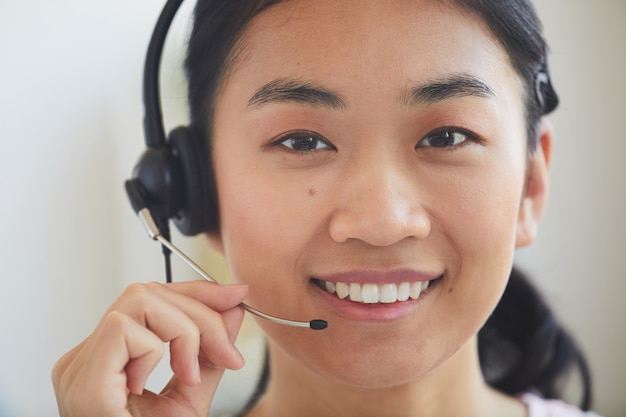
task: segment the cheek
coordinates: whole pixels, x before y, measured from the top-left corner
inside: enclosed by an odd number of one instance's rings
[[[523,124],[517,129],[495,132],[492,136],[500,139],[492,139],[486,146],[484,155],[472,165],[456,172],[452,171],[440,176],[446,179],[431,185],[431,190],[436,190],[439,198],[433,202],[441,206],[433,209],[435,221],[440,223],[444,234],[458,256],[458,268],[462,268],[466,271],[481,271],[486,275],[481,279],[485,280],[494,274],[488,274],[490,268],[499,271],[504,270],[507,277],[514,253],[518,218],[521,201],[525,186],[527,165],[526,156],[526,142],[523,136],[512,134],[517,131],[523,132]],[[510,121],[511,126],[517,126],[520,122],[515,119]]]
[[[462,250],[478,256],[486,257],[502,250],[511,251],[514,247],[516,224],[519,208],[522,186],[521,179],[505,174],[497,177],[483,178],[479,183],[468,187],[453,194],[456,198],[455,205],[451,209],[457,211],[450,235],[451,241],[457,243]]]
[[[465,185],[453,191],[449,189],[446,194],[453,197],[439,213],[442,231],[455,259],[449,263],[449,276],[445,296],[455,305],[455,309],[448,310],[442,320],[475,320],[466,327],[468,335],[479,329],[498,302],[506,285],[514,256],[517,219],[524,182],[523,169],[515,170],[502,168],[501,172],[493,171],[470,181],[463,181]]]
[[[298,185],[284,178],[278,178],[258,171],[251,176],[249,167],[239,167],[230,165],[228,170],[222,170],[218,182],[218,189],[221,218],[221,230],[225,254],[234,280],[254,286],[257,291],[251,291],[250,297],[263,301],[263,286],[273,293],[269,299],[275,299],[279,292],[289,290],[290,280],[284,276],[291,276],[301,255],[315,228],[312,224],[319,221],[311,217],[315,211],[310,206],[315,197],[310,195],[310,187]]]

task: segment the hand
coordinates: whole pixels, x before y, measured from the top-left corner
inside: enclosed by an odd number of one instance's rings
[[[247,295],[247,286],[222,286],[202,281],[166,284],[131,284],[109,309],[90,336],[60,359],[54,366],[52,378],[61,417],[113,416],[117,417],[144,416],[207,416],[214,393],[225,369],[238,369],[244,364],[244,360],[233,344],[242,322],[244,312],[238,306]],[[165,341],[170,343],[170,363],[174,376],[159,395],[144,390],[145,382],[163,354]]]

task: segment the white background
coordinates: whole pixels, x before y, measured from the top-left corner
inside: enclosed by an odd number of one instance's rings
[[[49,374],[54,361],[88,334],[112,300],[132,281],[162,280],[163,274],[159,247],[148,240],[127,203],[122,186],[143,147],[140,92],[143,57],[148,38],[163,2],[151,0],[86,1],[82,0],[0,1],[0,216],[2,237],[0,241],[0,416],[40,417],[57,415]],[[518,262],[531,272],[567,327],[576,335],[588,354],[596,381],[596,410],[607,416],[626,416],[626,300],[625,258],[626,214],[626,125],[626,2],[622,0],[536,0],[552,50],[551,68],[563,104],[552,118],[557,134],[552,173],[552,193],[548,212],[536,245],[519,253]],[[168,48],[169,64],[163,75],[167,126],[184,121],[184,83],[179,68],[188,12],[177,19],[173,45]],[[198,240],[175,237],[178,243],[199,257],[206,257]],[[221,394],[222,402],[247,395],[243,389]],[[193,276],[177,264],[178,280]],[[246,346],[252,365],[256,362],[257,351]],[[222,387],[225,392],[238,385],[233,382]],[[212,268],[223,276],[223,265]],[[215,261],[204,259],[203,263],[214,267]],[[227,376],[234,381],[237,374]]]

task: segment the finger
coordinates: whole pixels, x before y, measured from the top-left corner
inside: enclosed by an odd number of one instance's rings
[[[203,357],[217,367],[222,367],[230,369],[239,369],[243,364],[243,359],[231,340],[230,335],[222,314],[208,307],[201,302],[197,301],[177,292],[172,292],[170,285],[157,284],[150,289],[187,314],[197,327],[199,332],[200,348],[204,354]],[[238,306],[247,293],[247,287],[221,287],[214,284],[204,283],[203,287],[211,290],[220,288],[221,304],[220,308],[226,305],[230,305],[229,309],[232,310],[234,306]],[[176,354],[177,340],[169,345],[172,351],[171,360],[172,370],[176,369],[179,360],[184,359]],[[232,333],[237,334],[239,323]],[[229,299],[228,304],[222,299]],[[204,302],[208,297],[203,297]]]
[[[90,416],[97,410],[98,415],[126,415],[127,389],[133,392],[141,392],[148,374],[158,362],[163,352],[163,343],[152,333],[127,316],[116,312],[105,315],[92,335],[69,353],[55,367],[56,390],[60,415],[73,415]],[[132,371],[129,379],[125,369],[127,365],[137,360],[136,371]]]
[[[126,315],[156,335],[163,342],[169,342],[172,360],[172,371],[185,383],[193,385],[199,383],[199,376],[197,360],[200,343],[200,333],[198,325],[193,319],[201,316],[198,310],[205,312],[212,311],[202,304],[192,299],[167,290],[160,284],[133,284],[127,288],[123,295],[112,307],[112,312],[118,311]],[[134,366],[140,365],[133,365],[129,368],[134,371]]]
[[[203,302],[208,302],[220,309],[229,306],[238,305],[247,293],[247,287],[237,286],[224,286],[203,282],[195,282],[182,285],[164,285],[159,283],[135,284],[129,286],[112,309],[120,309],[153,332],[164,342],[170,342],[171,360],[171,367],[177,377],[186,384],[195,385],[199,380],[197,359],[200,347],[209,362],[219,367],[236,369],[242,366],[244,360],[230,341],[222,316]],[[200,301],[193,297],[199,297]]]
[[[201,355],[211,366],[218,367],[224,366],[237,367],[243,363],[239,355],[232,352],[229,334],[233,326],[228,326],[217,311],[225,311],[237,305],[245,298],[248,288],[240,286],[220,286],[204,282],[174,284],[167,291],[163,291],[162,285],[132,285],[115,303],[101,321],[92,335],[61,358],[54,367],[52,375],[61,415],[66,415],[65,410],[73,410],[68,415],[88,415],[94,410],[111,410],[110,415],[126,414],[128,392],[141,393],[149,374],[162,356],[164,341],[169,341],[174,361],[172,367],[178,382],[190,385],[198,384],[199,367],[198,360],[201,344],[203,351]],[[226,360],[212,354],[221,351]],[[203,329],[204,335],[200,336],[199,326]],[[244,314],[237,307],[238,315]]]
[[[163,390],[162,394],[176,400],[184,402],[191,405],[198,415],[207,415],[215,393],[224,372],[224,368],[216,365],[201,355],[200,358],[200,367],[201,383],[196,386],[191,386],[183,384],[175,378],[171,380],[167,387]],[[228,333],[228,338],[232,348],[236,350],[234,343],[241,326],[245,312],[240,308],[237,307],[221,313]],[[240,354],[237,350],[236,353],[241,359],[240,366],[243,366],[244,362]]]
[[[126,386],[132,393],[141,394],[149,375],[159,362],[164,352],[163,341],[153,333],[127,316],[117,312],[113,312],[107,315],[98,338],[99,342],[92,348],[91,357],[97,358],[95,365],[91,369],[93,374],[89,376],[90,380],[95,380],[99,376],[114,371],[120,381],[126,379]]]
[[[247,286],[241,285],[221,285],[202,280],[192,281],[166,284],[162,286],[182,295],[195,299],[218,312],[228,310],[244,301],[248,291]]]

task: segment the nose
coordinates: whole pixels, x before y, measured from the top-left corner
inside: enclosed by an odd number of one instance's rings
[[[420,188],[417,174],[406,163],[405,158],[388,158],[384,160],[378,156],[371,161],[364,160],[351,164],[350,168],[345,170],[340,183],[340,189],[337,193],[338,203],[330,218],[329,233],[334,242],[342,243],[352,239],[357,239],[372,245],[381,247],[390,246],[407,238],[423,239],[430,234],[431,222],[428,212],[420,202],[420,196],[423,192]]]

